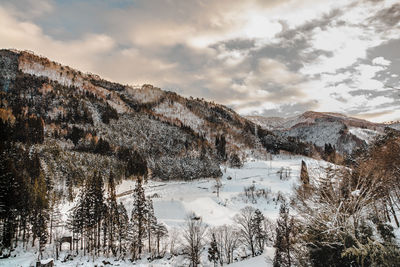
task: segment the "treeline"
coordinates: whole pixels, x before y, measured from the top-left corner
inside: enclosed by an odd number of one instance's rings
[[[3,144],[1,148],[0,167],[0,249],[3,255],[3,250],[9,251],[17,246],[18,240],[22,242],[22,246],[26,248],[30,239],[33,247],[37,240],[41,249],[48,242],[49,233],[47,224],[54,212],[50,207],[54,207],[57,200],[56,194],[51,194],[53,185],[51,181],[45,178],[40,168],[40,161],[37,154],[31,154],[22,146],[16,146],[10,147]]]
[[[128,258],[132,260],[140,259],[144,252],[152,258],[163,256],[160,250],[160,241],[167,237],[167,229],[163,224],[158,222],[155,216],[151,198],[146,198],[143,187],[143,176],[137,176],[137,182],[132,196],[133,200],[132,212],[130,218],[125,207],[122,203],[117,203],[116,196],[114,179],[111,172],[108,180],[107,187],[107,192],[105,197],[104,190],[103,179],[97,175],[95,175],[88,179],[80,194],[78,202],[74,208],[71,215],[71,219],[68,224],[72,232],[73,240],[75,240],[74,248],[77,254],[90,255],[97,256],[101,255]]]
[[[40,162],[37,155],[30,157],[27,152],[25,157],[19,160],[10,158],[10,154],[23,155],[22,151],[18,151],[14,148],[3,149],[0,160],[0,254],[2,258],[10,256],[12,251],[19,245],[26,250],[36,247],[40,259],[48,244],[53,244],[56,251],[54,257],[58,257],[58,250],[64,237],[68,240],[77,254],[96,256],[103,255],[135,260],[140,258],[144,252],[152,258],[163,256],[164,251],[160,250],[160,242],[167,237],[168,232],[165,226],[157,221],[155,216],[151,198],[146,198],[143,187],[144,177],[148,177],[147,170],[143,162],[133,161],[128,171],[137,180],[135,189],[132,195],[133,200],[131,216],[128,216],[125,206],[117,201],[114,176],[112,172],[105,180],[98,172],[86,178],[79,195],[78,201],[69,214],[67,222],[63,222],[59,209],[60,199],[54,190],[51,181],[46,179],[40,167]],[[71,233],[66,236],[59,236],[58,226],[66,224]],[[103,181],[107,180],[106,187]],[[21,165],[27,167],[21,169]]]

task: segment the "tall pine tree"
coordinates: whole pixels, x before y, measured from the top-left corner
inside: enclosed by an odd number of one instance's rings
[[[155,217],[153,203],[151,199],[152,198],[147,198],[146,202],[147,208],[146,220],[147,224],[147,230],[148,246],[148,250],[151,255],[152,249],[151,242],[152,234],[155,232],[157,224],[157,218]]]
[[[210,241],[210,246],[208,250],[208,260],[213,263],[214,267],[217,266],[218,262],[220,258],[220,253],[218,249],[217,241],[216,240],[214,232],[212,235],[211,243]]]
[[[275,254],[273,264],[274,267],[288,267],[292,266],[291,252],[292,248],[292,239],[294,232],[294,223],[293,219],[289,215],[289,208],[287,203],[284,202],[281,204],[279,217],[277,221],[276,235],[276,239],[274,244],[275,250]]]
[[[131,219],[133,228],[133,234],[135,239],[132,245],[133,253],[133,258],[135,259],[140,258],[143,250],[143,241],[146,237],[147,232],[146,230],[147,220],[148,208],[144,191],[142,184],[143,180],[142,176],[138,176],[137,179],[135,188],[133,194],[134,199]]]
[[[108,190],[107,205],[107,209],[108,211],[106,221],[106,227],[108,234],[108,250],[111,250],[112,253],[115,257],[117,251],[115,245],[115,241],[118,230],[119,224],[119,212],[118,205],[116,199],[116,191],[115,186],[114,177],[112,172],[110,172],[107,189]]]
[[[33,236],[32,243],[32,247],[37,237],[39,240],[39,251],[41,255],[48,238],[47,226],[49,218],[49,205],[48,194],[44,176],[43,173],[40,173],[39,177],[35,180],[33,188],[33,201],[32,205],[33,207],[31,220]]]

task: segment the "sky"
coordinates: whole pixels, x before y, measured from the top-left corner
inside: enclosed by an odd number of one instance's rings
[[[311,110],[325,112],[336,112],[377,122],[400,120],[400,2],[396,0],[236,0],[73,0],[0,0],[0,48],[12,48],[28,50],[83,71],[97,74],[112,81],[133,85],[149,84],[184,95],[202,98],[229,106],[242,115],[253,115],[289,117]]]

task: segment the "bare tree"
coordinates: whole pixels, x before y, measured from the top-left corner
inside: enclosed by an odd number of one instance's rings
[[[188,216],[187,216],[185,224],[183,231],[184,245],[184,250],[188,257],[190,261],[190,267],[197,267],[200,262],[200,258],[201,252],[204,246],[206,227],[202,222],[202,218],[197,217],[194,213]]]
[[[218,178],[215,178],[215,183],[213,187],[214,187],[217,195],[218,198],[219,196],[220,190],[222,187],[223,186],[221,181],[220,177],[216,177]]]
[[[255,209],[249,206],[248,206],[244,208],[243,208],[239,214],[235,216],[234,221],[238,224],[240,237],[244,245],[245,245],[251,250],[251,254],[254,258],[255,254],[255,240],[256,234],[254,230],[253,223],[253,217],[255,213]]]
[[[229,264],[233,262],[234,254],[239,245],[238,238],[239,234],[237,229],[230,225],[222,225],[224,226],[217,227],[210,230],[210,235],[214,234],[217,245],[218,250],[220,253],[219,261],[222,266],[224,263]]]

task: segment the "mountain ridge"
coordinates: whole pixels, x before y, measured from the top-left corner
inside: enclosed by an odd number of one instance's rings
[[[144,164],[154,178],[165,180],[176,179],[194,179],[202,177],[217,177],[221,175],[220,164],[224,162],[235,165],[248,156],[265,157],[267,152],[277,153],[280,149],[299,154],[308,154],[311,149],[309,144],[305,144],[292,139],[276,135],[247,120],[228,107],[199,99],[183,97],[173,92],[164,91],[151,85],[135,86],[123,85],[105,80],[94,74],[87,74],[26,51],[0,50],[0,83],[1,97],[0,114],[2,126],[1,135],[6,142],[20,146],[23,151],[30,151],[29,157],[38,157],[38,166],[50,180],[60,180],[71,188],[82,183],[82,179],[95,171],[100,171],[104,176],[113,171],[118,180],[127,178],[134,173],[140,164]]]
[[[388,125],[381,123],[374,123],[366,120],[350,117],[343,114],[331,112],[324,112],[308,111],[296,116],[285,118],[254,116],[247,116],[248,119],[264,128],[273,132],[278,135],[295,137],[304,142],[311,142],[324,149],[325,145],[329,144],[335,147],[337,151],[343,154],[350,154],[355,150],[359,148],[366,148],[369,143],[373,141],[376,136],[384,134],[385,129]]]

